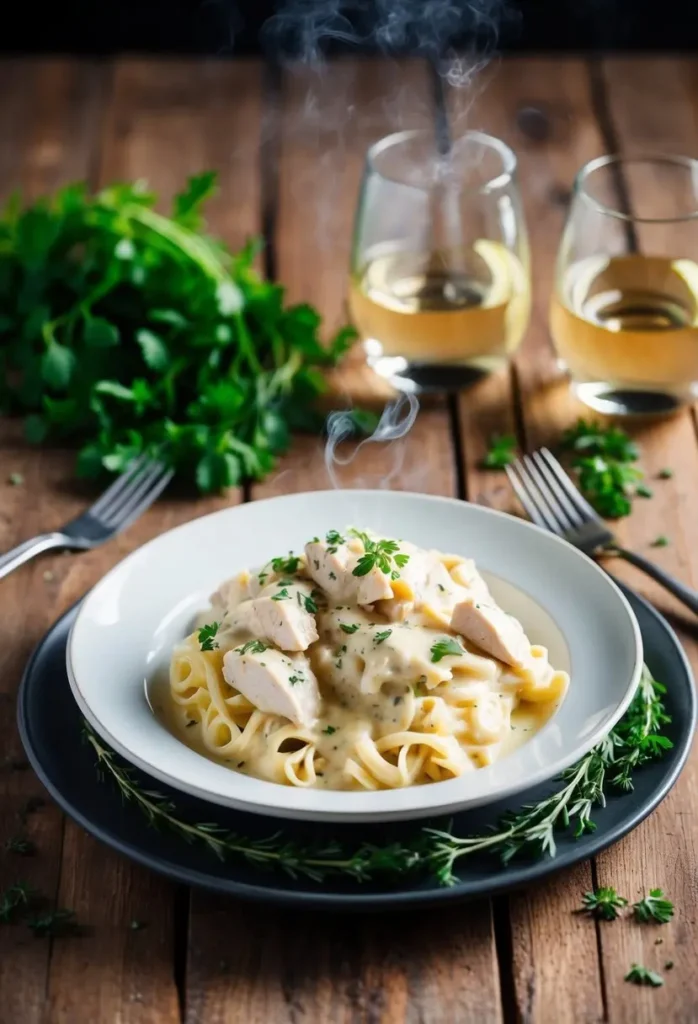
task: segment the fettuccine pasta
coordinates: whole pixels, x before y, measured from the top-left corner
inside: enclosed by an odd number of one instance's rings
[[[189,745],[235,770],[284,785],[349,790],[380,790],[443,781],[486,767],[541,726],[564,698],[569,677],[550,665],[546,649],[530,643],[520,624],[497,605],[472,560],[357,531],[332,532],[310,541],[302,554],[276,558],[257,571],[246,571],[219,587],[199,625],[172,653],[166,717],[169,725]]]

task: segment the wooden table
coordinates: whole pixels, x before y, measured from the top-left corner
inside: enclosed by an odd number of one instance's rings
[[[20,863],[0,851],[0,873],[6,885],[19,875],[77,913],[90,938],[36,939],[21,929],[0,926],[0,1019],[3,1024],[307,1024],[455,1024],[500,1022],[696,1022],[698,1013],[695,964],[698,953],[698,764],[694,758],[669,798],[640,828],[606,853],[523,893],[437,911],[364,919],[277,912],[176,886],[120,858],[61,816],[25,763],[14,724],[15,693],[23,665],[48,625],[130,550],[178,522],[237,501],[327,485],[318,439],[301,437],[270,480],[243,493],[191,503],[164,499],[121,537],[92,554],[48,557],[3,580],[0,652],[0,837],[12,834],[31,800],[24,830],[39,851]],[[210,209],[211,228],[235,246],[262,230],[267,237],[266,270],[286,284],[291,299],[315,302],[331,324],[342,320],[352,213],[365,145],[384,132],[433,117],[434,90],[423,65],[350,60],[337,63],[321,84],[307,71],[281,72],[258,63],[121,61],[106,64],[53,61],[0,64],[0,193],[20,183],[30,197],[82,177],[94,184],[145,176],[167,200],[190,173],[217,167],[222,188]],[[477,97],[452,90],[445,98],[453,123],[482,127],[506,139],[517,150],[534,259],[535,293],[531,328],[512,369],[448,403],[433,403],[419,415],[401,470],[398,451],[370,447],[342,477],[344,486],[373,485],[455,495],[511,511],[512,498],[502,475],[478,468],[491,433],[515,431],[527,447],[553,441],[579,412],[556,373],[546,326],[554,257],[575,169],[603,151],[642,149],[695,153],[698,148],[698,62],[672,59],[588,61],[574,59],[506,61],[477,80]],[[626,543],[642,551],[659,532],[671,537],[670,547],[652,552],[670,571],[698,585],[698,450],[695,415],[688,409],[671,420],[636,429],[649,476],[669,464],[675,471],[620,527]],[[72,485],[69,453],[26,450],[16,424],[4,425],[0,486],[0,550],[61,523],[84,506],[85,496]],[[679,907],[674,923],[661,928],[596,924],[573,914],[583,890],[610,884],[633,900],[652,885],[662,886]],[[624,565],[618,572],[670,618],[696,663],[696,623],[661,590]],[[632,961],[653,964],[675,962],[661,990],[638,988],[622,980]],[[377,394],[367,373],[353,363],[337,386],[360,398]],[[25,475],[22,487],[5,483],[13,470]],[[133,919],[148,922],[140,931],[129,928]]]

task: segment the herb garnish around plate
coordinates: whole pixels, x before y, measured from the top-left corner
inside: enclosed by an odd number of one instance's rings
[[[576,913],[587,913],[598,918],[609,921],[617,919],[619,910],[625,908],[628,904],[628,899],[618,895],[614,887],[600,887],[591,892],[584,893],[582,897],[582,906],[577,909]]]
[[[252,242],[235,254],[203,232],[202,204],[216,190],[215,173],[209,172],[190,178],[168,217],[154,210],[156,198],[141,182],[113,185],[90,197],[84,185],[70,185],[22,210],[15,195],[0,212],[0,406],[24,415],[28,440],[71,440],[83,444],[77,463],[81,476],[122,471],[130,459],[146,450],[155,452],[204,492],[265,476],[288,445],[290,430],[322,425],[312,401],[326,388],[319,368],[336,363],[356,334],[353,328],[342,327],[326,346],[320,342],[320,316],[311,305],[285,305],[283,286],[261,279],[253,267],[260,243]]]
[[[651,547],[664,547],[669,546],[670,543],[669,538],[665,535],[658,535],[651,543]]]
[[[218,643],[214,639],[220,627],[220,622],[215,622],[202,626],[198,631],[198,639],[201,651],[211,651],[219,647]]]
[[[430,649],[431,657],[431,661],[435,664],[447,656],[462,656],[465,652],[461,645],[453,638],[444,637],[443,639],[434,643]]]
[[[619,518],[630,513],[633,494],[641,493],[643,473],[635,464],[639,456],[637,445],[625,432],[616,427],[605,427],[580,419],[575,426],[565,432],[562,439],[562,448],[573,452],[572,467],[577,472],[579,489],[598,513],[608,518]],[[648,496],[648,488],[644,488],[644,496]]]
[[[398,542],[391,540],[372,540],[366,533],[356,530],[350,530],[351,534],[361,540],[364,547],[364,552],[353,571],[353,575],[359,577],[367,575],[374,567],[378,567],[384,574],[389,575],[393,578],[399,578],[397,570],[403,568],[408,562],[410,556],[400,552]]]
[[[652,921],[659,923],[668,923],[674,914],[674,903],[666,898],[661,888],[652,888],[647,896],[633,904],[633,911],[637,921],[645,923]]]
[[[516,457],[516,438],[512,435],[495,435],[491,438],[489,447],[482,461],[483,468],[493,469],[502,469],[506,466],[514,462]]]
[[[605,739],[559,777],[563,785],[548,797],[504,816],[494,828],[477,835],[460,837],[444,829],[427,827],[417,830],[414,836],[388,845],[362,844],[355,847],[343,846],[336,841],[299,844],[280,831],[261,839],[231,832],[213,822],[194,823],[180,817],[170,798],[141,787],[134,772],[84,723],[85,735],[94,750],[101,773],[112,778],[125,800],[135,802],[151,823],[167,827],[189,841],[199,840],[218,856],[234,855],[260,867],[277,867],[293,877],[304,877],[320,883],[329,876],[350,877],[358,881],[381,878],[401,882],[407,874],[429,874],[445,886],[458,882],[454,871],[460,859],[475,854],[490,854],[506,865],[514,856],[556,856],[556,834],[572,832],[576,837],[596,827],[591,817],[594,806],[601,804],[608,789],[631,790],[634,770],[660,757],[673,744],[661,731],[670,720],[661,699],[666,689],[645,669],[629,709]]]
[[[633,963],[624,980],[631,982],[638,985],[646,985],[654,987],[659,987],[664,985],[664,980],[660,974],[639,964]]]

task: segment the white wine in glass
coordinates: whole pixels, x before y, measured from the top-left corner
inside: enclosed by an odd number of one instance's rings
[[[558,259],[556,289],[551,303],[550,326],[557,353],[570,374],[574,391],[582,401],[600,412],[614,414],[648,414],[669,412],[698,396],[698,218],[698,162],[684,157],[630,158],[602,157],[585,166],[578,176]]]
[[[515,177],[515,156],[501,141],[473,131],[456,140],[446,156],[438,152],[435,139],[428,132],[414,131],[387,137],[369,150],[356,220],[349,298],[352,318],[363,340],[370,365],[400,389],[414,391],[455,389],[502,365],[521,342],[529,319],[530,299],[528,247]]]

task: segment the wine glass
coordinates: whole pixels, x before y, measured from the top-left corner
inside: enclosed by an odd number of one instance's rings
[[[599,412],[617,415],[668,413],[698,396],[698,160],[681,156],[624,157],[604,156],[588,162],[578,174],[558,256],[555,287],[550,314],[551,332],[560,363],[570,373],[573,391],[586,404]]]
[[[351,260],[349,305],[352,318],[363,341],[369,364],[398,389],[415,392],[456,389],[503,365],[519,345],[528,323],[530,307],[529,249],[516,176],[516,156],[501,140],[477,131],[467,132],[446,145],[428,130],[408,130],[385,137],[368,150],[357,208]]]

